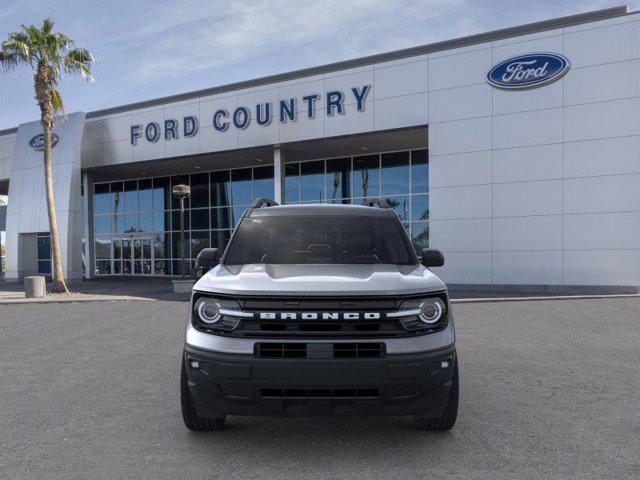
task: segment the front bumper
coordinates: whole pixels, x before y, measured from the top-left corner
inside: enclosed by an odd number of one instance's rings
[[[325,359],[309,358],[258,358],[252,353],[232,353],[197,347],[189,344],[189,330],[183,358],[191,395],[199,414],[208,418],[223,415],[278,416],[415,415],[434,417],[441,416],[451,388],[454,369],[457,360],[452,326],[441,332],[408,339],[409,343],[400,349],[400,344],[390,347],[386,338],[386,355],[380,358]],[[419,342],[428,341],[434,348],[418,350]],[[427,338],[440,334],[439,343]],[[448,362],[448,368],[442,368],[442,362]],[[394,348],[406,353],[392,353]],[[202,334],[208,337],[221,338],[213,335]]]

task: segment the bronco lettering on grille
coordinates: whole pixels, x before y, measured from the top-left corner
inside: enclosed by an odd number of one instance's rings
[[[379,320],[382,315],[378,312],[260,312],[259,318],[263,320],[362,320]]]

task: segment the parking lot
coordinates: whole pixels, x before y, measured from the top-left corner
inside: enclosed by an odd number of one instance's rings
[[[527,478],[640,478],[640,298],[458,304],[454,306],[461,371],[461,395],[458,422],[452,433],[427,433],[414,429],[409,418],[286,419],[230,417],[226,430],[204,434],[189,433],[183,426],[179,406],[178,379],[186,303],[166,301],[116,302],[0,306],[0,478],[33,478],[155,478],[289,478],[479,478],[502,479]]]

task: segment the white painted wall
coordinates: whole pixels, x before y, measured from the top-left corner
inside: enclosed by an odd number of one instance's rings
[[[6,278],[11,280],[35,273],[33,269],[33,260],[38,255],[21,235],[49,231],[44,178],[43,153],[30,148],[29,140],[34,136],[43,132],[39,121],[19,125],[16,137],[13,167],[10,176],[7,210],[6,241]],[[85,113],[73,113],[57,123],[54,131],[60,139],[52,151],[53,186],[64,276],[70,279],[78,278],[82,275],[81,252],[82,218],[80,180],[80,149]]]
[[[640,24],[636,15],[582,25],[435,54],[429,57],[430,217],[430,244],[443,250],[448,264],[439,272],[445,281],[455,283],[640,286]],[[489,67],[511,56],[534,52],[554,52],[566,55],[573,65],[566,77],[545,87],[523,91],[504,91],[491,88],[484,80]]]

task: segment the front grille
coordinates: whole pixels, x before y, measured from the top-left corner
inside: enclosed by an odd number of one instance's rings
[[[303,358],[320,359],[349,359],[372,358],[379,358],[383,357],[385,352],[384,343],[359,342],[349,343],[313,343],[291,342],[261,342],[256,344],[255,351],[256,356],[260,358],[297,359]]]
[[[376,399],[380,397],[380,390],[375,388],[368,389],[364,388],[352,389],[346,389],[342,388],[338,389],[298,389],[276,388],[265,388],[260,390],[262,398],[279,399]]]
[[[333,354],[334,358],[378,358],[382,357],[383,349],[383,343],[335,343],[333,346]]]
[[[259,343],[257,346],[257,352],[259,357],[264,358],[306,358],[307,354],[307,347],[305,343]]]

